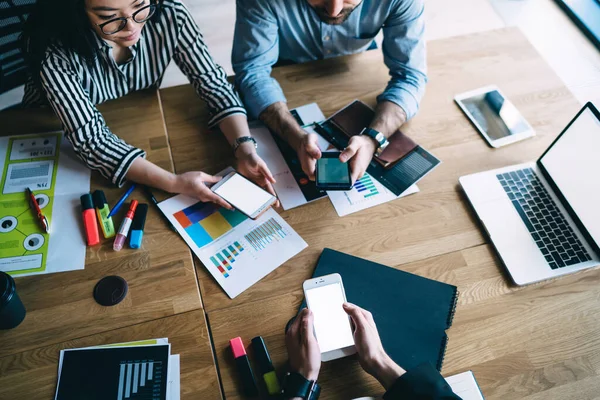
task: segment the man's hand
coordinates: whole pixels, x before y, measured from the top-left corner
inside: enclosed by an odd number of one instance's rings
[[[354,335],[355,344],[361,367],[368,373],[373,376],[388,390],[398,378],[406,372],[395,363],[387,354],[384,350],[381,341],[378,331],[371,313],[351,303],[344,303],[343,307],[345,311],[351,318],[355,326]]]
[[[340,155],[339,159],[343,162],[350,162],[351,178],[353,184],[358,179],[362,178],[371,161],[377,147],[374,140],[368,136],[356,135],[350,138],[348,145]]]
[[[303,137],[301,141],[297,152],[302,168],[303,172],[308,176],[310,180],[315,180],[315,175],[316,161],[321,158],[321,152],[318,146],[317,137],[315,134],[311,134],[307,133]]]
[[[211,191],[207,184],[213,184],[221,180],[223,177],[209,175],[203,172],[197,171],[191,171],[176,176],[175,183],[171,192],[185,194],[189,196],[194,197],[204,202],[212,202],[232,211],[234,209],[231,205]]]
[[[274,196],[277,196],[272,186],[275,182],[275,179],[264,161],[256,152],[252,143],[239,145],[235,155],[237,160],[237,171],[252,181],[266,190]],[[279,202],[275,205],[278,206]]]
[[[320,370],[321,362],[321,354],[319,346],[314,334],[313,325],[314,327],[314,318],[311,311],[306,308],[303,309],[290,326],[286,334],[286,343],[291,371],[299,373],[308,380],[316,381]]]

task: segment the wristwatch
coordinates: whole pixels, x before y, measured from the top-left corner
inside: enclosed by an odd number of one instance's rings
[[[321,391],[321,388],[316,381],[307,380],[305,377],[298,373],[294,372],[288,372],[283,379],[282,390],[283,399],[289,399],[297,397],[306,400],[318,400]]]
[[[233,150],[234,154],[241,144],[248,142],[252,142],[254,145],[255,150],[258,146],[256,140],[252,137],[248,136],[244,136],[242,137],[236,138],[233,145]]]
[[[370,137],[376,141],[379,145],[374,154],[379,157],[381,154],[389,144],[389,142],[385,136],[380,132],[371,128],[366,127],[361,131],[360,135],[365,135]]]

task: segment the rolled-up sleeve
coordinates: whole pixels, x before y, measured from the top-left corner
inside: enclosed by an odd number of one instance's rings
[[[384,56],[384,62],[389,69],[391,78],[385,90],[378,98],[378,102],[387,101],[395,103],[405,111],[408,120],[418,112],[420,102],[423,96],[427,82],[426,59],[426,48],[424,34],[424,0],[411,0],[409,1],[398,1],[393,7],[383,27],[384,38],[382,48]]]
[[[48,56],[43,63],[40,74],[42,86],[47,98],[55,113],[61,121],[67,138],[71,142],[78,157],[91,169],[96,171],[119,187],[124,184],[126,175],[135,158],[147,156],[144,151],[126,143],[111,132],[100,113],[90,99],[87,93],[82,86],[76,70],[70,63],[57,52],[49,52]]]
[[[177,9],[177,18],[180,29],[177,45],[173,57],[174,61],[191,82],[197,93],[207,104],[211,115],[209,126],[211,127],[217,124],[227,117],[233,114],[247,114],[245,109],[233,86],[228,82],[226,74],[222,67],[215,63],[209,53],[200,30],[187,9],[183,4],[179,3]]]
[[[277,62],[279,55],[278,26],[277,21],[267,1],[259,0],[236,0],[236,19],[232,57],[233,68],[236,75],[236,83],[251,117],[256,118],[269,106],[277,102],[285,102],[286,99],[280,86],[276,80],[270,76],[273,65]]]

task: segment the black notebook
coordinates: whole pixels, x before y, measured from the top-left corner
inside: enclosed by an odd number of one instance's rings
[[[371,312],[377,325],[384,348],[393,360],[405,369],[410,369],[424,362],[429,362],[441,371],[447,340],[445,330],[451,326],[458,296],[457,288],[451,285],[425,278],[366,260],[325,248],[320,257],[312,277],[337,273],[341,274],[347,300]]]

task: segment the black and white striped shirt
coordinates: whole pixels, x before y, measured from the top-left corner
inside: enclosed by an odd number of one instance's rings
[[[112,55],[112,48],[96,35],[101,54],[91,66],[84,58],[59,46],[53,46],[47,51],[47,55],[41,67],[41,81],[43,92],[37,89],[32,80],[26,84],[23,105],[28,106],[50,104],[62,123],[67,136],[78,155],[88,167],[99,172],[118,186],[123,186],[128,169],[137,157],[145,157],[145,152],[126,143],[111,132],[95,105],[125,95],[129,92],[158,86],[169,63],[172,59],[192,83],[197,93],[207,104],[212,117],[209,123],[212,127],[231,114],[246,112],[232,85],[227,82],[224,70],[213,62],[197,25],[184,5],[179,0],[165,0],[158,18],[147,21],[136,44],[130,48],[133,57],[125,63],[118,66]]]

